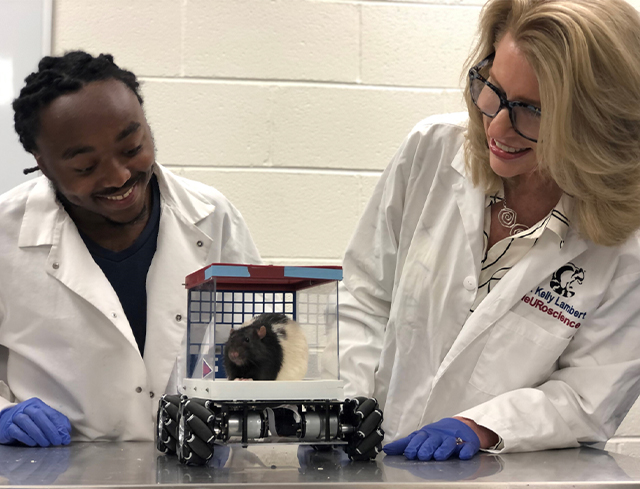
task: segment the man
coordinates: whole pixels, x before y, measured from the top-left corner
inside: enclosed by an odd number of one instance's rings
[[[240,213],[219,192],[203,184],[178,177],[156,163],[153,138],[143,110],[135,74],[119,68],[108,54],[95,57],[83,52],[71,52],[61,57],[44,57],[37,72],[30,75],[14,104],[15,128],[26,151],[32,153],[43,176],[18,186],[0,198],[0,444],[61,445],[73,440],[152,440],[157,398],[163,393],[176,391],[177,374],[174,365],[187,324],[186,295],[182,284],[187,274],[213,262],[260,263],[260,257]]]

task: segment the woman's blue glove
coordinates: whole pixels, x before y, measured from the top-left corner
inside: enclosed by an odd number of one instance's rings
[[[0,412],[0,444],[10,444],[18,441],[29,446],[47,447],[51,445],[68,445],[70,441],[71,424],[66,416],[46,404],[38,398],[32,398],[14,406],[7,408]]]
[[[434,459],[439,461],[448,459],[452,456],[456,456],[463,460],[471,459],[478,451],[480,447],[480,440],[474,431],[464,423],[454,418],[445,418],[434,423],[427,425],[405,437],[388,444],[382,448],[387,455],[399,455],[404,453],[405,457],[412,460],[417,459],[424,461]]]

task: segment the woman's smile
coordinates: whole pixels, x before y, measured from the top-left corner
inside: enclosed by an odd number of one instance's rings
[[[504,160],[513,160],[521,157],[529,153],[533,150],[530,148],[516,148],[499,142],[493,138],[490,138],[489,144],[489,148],[492,154]]]

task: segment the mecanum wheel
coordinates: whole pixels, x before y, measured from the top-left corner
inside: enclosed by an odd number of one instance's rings
[[[204,465],[213,456],[215,435],[212,430],[213,422],[215,418],[214,414],[204,405],[206,400],[183,398],[180,404],[178,432],[177,454],[180,462],[187,465]]]

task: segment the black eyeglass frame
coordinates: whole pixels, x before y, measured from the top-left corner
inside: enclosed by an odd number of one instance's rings
[[[523,134],[517,129],[513,109],[515,107],[522,107],[531,110],[539,116],[541,116],[541,109],[533,105],[518,101],[509,101],[503,94],[501,90],[491,83],[478,72],[495,59],[495,51],[483,60],[469,70],[469,89],[472,101],[477,108],[487,117],[494,118],[503,108],[507,108],[510,120],[513,128],[518,134],[526,139],[537,143],[538,140],[527,136]],[[500,104],[496,112],[492,115],[485,112],[479,107],[474,99],[472,88],[472,84],[475,79],[480,80],[498,96]]]

